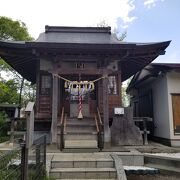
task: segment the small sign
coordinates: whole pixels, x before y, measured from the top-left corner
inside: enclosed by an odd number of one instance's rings
[[[114,115],[124,115],[124,108],[119,107],[115,107],[117,108],[114,108]]]

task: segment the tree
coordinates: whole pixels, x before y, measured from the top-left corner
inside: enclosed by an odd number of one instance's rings
[[[15,82],[14,79],[9,79],[11,80],[1,80],[0,83],[0,103],[18,103],[19,97],[18,90],[19,86],[18,88],[18,83]]]
[[[10,80],[6,80],[2,78],[1,77],[0,86],[0,91],[1,95],[0,100],[1,103],[20,103],[21,105],[21,102],[19,102],[21,99],[21,94],[27,94],[27,92],[24,93],[22,92],[23,86],[21,85],[25,84],[26,85],[27,83],[29,88],[30,86],[30,82],[24,83],[24,78],[22,78],[20,74],[19,74],[10,66],[0,57],[0,71],[6,72],[10,76]],[[22,21],[16,20],[15,21],[10,18],[6,17],[0,16],[0,40],[9,40],[24,41],[28,41],[33,40],[33,39],[28,32],[26,25]],[[8,92],[11,90],[9,89],[12,89],[12,93]],[[27,87],[26,90],[27,91]],[[20,88],[20,92],[19,90]]]
[[[11,18],[0,16],[0,40],[10,40],[25,41],[29,41],[33,39],[29,34],[27,29],[26,24],[21,21],[15,20],[17,21],[12,20]]]
[[[122,32],[122,33],[117,30],[117,28],[115,28],[112,30],[112,34],[116,37],[114,38],[117,38],[117,40],[122,41],[126,38],[127,34],[127,31]],[[100,21],[97,25],[97,27],[109,27],[110,26],[106,20],[104,20]]]

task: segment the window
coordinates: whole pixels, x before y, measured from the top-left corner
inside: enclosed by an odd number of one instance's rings
[[[109,76],[108,79],[109,80],[108,85],[108,94],[115,95],[117,94],[117,85],[116,76]]]
[[[41,94],[48,95],[50,94],[51,84],[51,77],[48,75],[42,75],[41,78]]]
[[[174,130],[174,134],[175,134],[179,135],[180,133],[180,94],[172,94],[172,104],[173,116]]]

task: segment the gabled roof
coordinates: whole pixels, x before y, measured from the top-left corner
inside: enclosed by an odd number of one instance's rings
[[[111,28],[109,27],[99,28],[101,27],[67,27],[49,26],[45,26],[45,32],[41,33],[36,41],[37,42],[44,42],[63,43],[67,43],[86,44],[113,44],[117,43],[118,45],[119,41],[115,37],[114,35],[111,35]]]
[[[111,27],[66,27],[50,26],[46,26],[45,32],[40,34],[39,38],[35,41],[28,42],[20,41],[0,41],[0,56],[18,72],[25,78],[30,81],[35,82],[36,80],[36,66],[38,57],[37,54],[45,53],[47,54],[64,56],[69,55],[76,56],[77,54],[84,55],[88,55],[90,54],[97,57],[104,57],[108,59],[113,58],[118,61],[121,67],[122,81],[126,80],[128,78],[136,73],[160,55],[165,54],[165,50],[170,43],[170,41],[149,43],[132,43],[124,42],[117,40],[111,32]]]
[[[140,84],[153,77],[159,77],[157,76],[163,72],[167,72],[174,69],[180,69],[180,63],[152,63],[150,64],[142,69],[142,70],[136,73],[133,77],[127,89],[127,92],[131,90],[133,88],[135,88],[140,85]]]

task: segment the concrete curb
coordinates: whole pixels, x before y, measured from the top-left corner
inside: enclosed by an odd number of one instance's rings
[[[180,159],[179,159],[172,157],[168,157],[160,156],[156,155],[144,154],[144,160],[145,166],[148,166],[153,167],[164,170],[168,170],[180,173]]]

